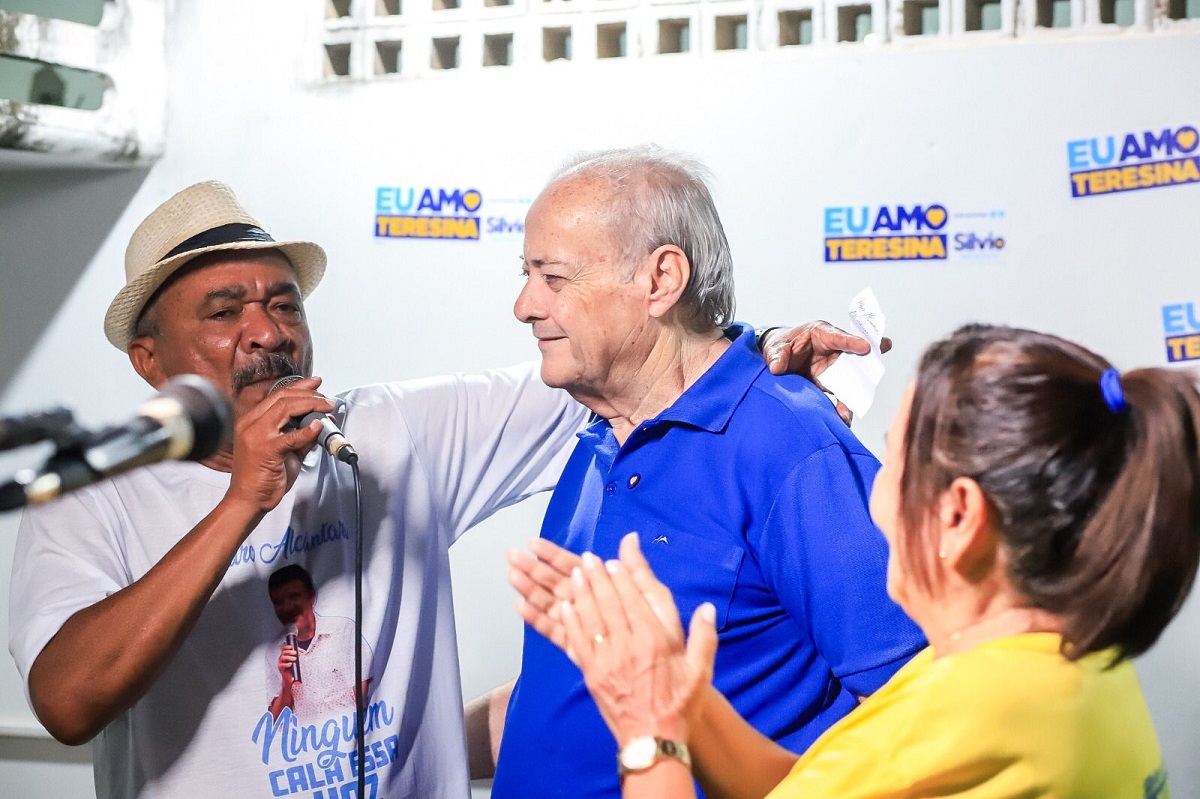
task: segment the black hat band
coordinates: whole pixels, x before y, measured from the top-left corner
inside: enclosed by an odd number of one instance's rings
[[[213,228],[202,232],[186,240],[167,253],[162,260],[168,259],[185,253],[214,246],[244,242],[276,242],[273,238],[259,227],[242,223],[232,223]]]

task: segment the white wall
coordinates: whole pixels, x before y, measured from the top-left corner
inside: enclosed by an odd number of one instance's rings
[[[332,265],[309,307],[317,348],[317,371],[333,391],[367,381],[482,368],[537,357],[528,332],[509,313],[518,288],[519,235],[485,237],[478,242],[404,241],[372,237],[377,186],[476,188],[489,201],[533,197],[551,168],[572,151],[652,140],[691,152],[709,163],[737,265],[739,317],[764,324],[823,317],[839,321],[852,294],[871,284],[887,311],[896,346],[874,411],[855,428],[875,450],[921,348],[962,321],[979,320],[1029,325],[1078,338],[1126,366],[1164,363],[1161,305],[1200,300],[1194,233],[1200,206],[1200,185],[1185,185],[1079,200],[1070,199],[1066,151],[1068,140],[1199,124],[1200,33],[1128,35],[932,47],[840,46],[803,51],[505,69],[408,81],[310,86],[299,80],[319,63],[312,24],[322,24],[317,6],[286,0],[180,2],[168,27],[169,107],[165,155],[147,174],[82,186],[95,211],[40,190],[49,172],[0,172],[0,272],[5,350],[12,331],[40,330],[15,373],[0,373],[4,413],[65,402],[88,424],[118,420],[149,393],[101,334],[103,311],[121,283],[124,244],[139,220],[164,198],[191,182],[212,177],[229,182],[278,237],[310,237],[325,244]],[[863,265],[823,263],[822,225],[826,206],[935,203],[958,212],[1002,210],[1006,216],[953,223],[1004,235],[1007,247],[993,259]],[[454,564],[465,694],[473,695],[516,674],[521,632],[504,582],[503,549],[536,534],[543,502],[532,502],[490,521],[455,547]],[[1138,663],[1178,796],[1200,796],[1200,766],[1193,737],[1199,726],[1200,601],[1193,599],[1153,653]],[[86,766],[33,739],[0,738],[0,791],[5,795],[88,795]],[[16,732],[32,727],[11,662],[0,661],[0,727]],[[71,250],[56,244],[92,227],[93,214],[115,217],[111,231]],[[17,519],[0,516],[0,565],[9,562]],[[46,283],[63,266],[73,282]]]

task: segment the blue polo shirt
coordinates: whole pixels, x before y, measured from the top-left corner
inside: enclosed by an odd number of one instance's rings
[[[615,558],[620,538],[634,530],[655,573],[673,592],[685,625],[702,601],[715,604],[719,637],[713,683],[751,724],[792,751],[802,753],[821,733],[857,705],[856,695],[872,694],[925,643],[919,629],[885,593],[887,545],[868,515],[868,496],[879,463],[842,422],[823,393],[803,378],[771,376],[756,348],[752,329],[733,327],[731,347],[669,409],[639,426],[620,447],[608,422],[599,419],[584,430],[549,504],[540,535],[574,552],[592,551],[603,558]],[[615,742],[588,693],[580,672],[553,643],[526,627],[522,671],[510,700],[492,793],[494,799],[620,797]]]

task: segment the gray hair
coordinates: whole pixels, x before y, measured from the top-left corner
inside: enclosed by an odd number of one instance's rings
[[[734,288],[730,248],[710,192],[708,170],[697,161],[652,144],[586,153],[573,158],[552,177],[550,186],[588,178],[604,180],[611,188],[609,217],[613,236],[624,243],[623,259],[628,269],[626,279],[632,279],[639,261],[659,247],[668,244],[680,247],[691,265],[691,277],[680,300],[688,326],[700,331],[730,325],[734,312]]]

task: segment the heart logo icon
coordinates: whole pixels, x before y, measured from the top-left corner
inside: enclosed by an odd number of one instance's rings
[[[1176,142],[1182,151],[1189,152],[1196,146],[1198,138],[1197,130],[1189,128],[1185,128],[1178,131],[1176,135]]]
[[[934,229],[940,228],[945,221],[947,216],[945,209],[935,206],[927,210],[925,214],[925,218],[928,225]]]

